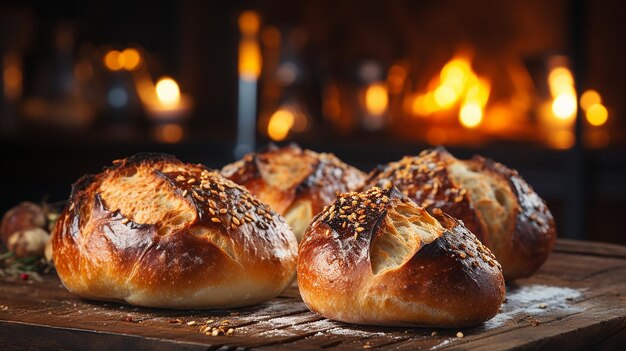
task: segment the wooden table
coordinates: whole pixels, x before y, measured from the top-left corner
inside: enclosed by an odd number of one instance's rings
[[[66,291],[54,275],[45,276],[42,281],[14,279],[0,282],[0,344],[5,349],[62,349],[125,350],[132,349],[161,350],[294,349],[317,349],[321,348],[352,349],[384,348],[397,350],[479,348],[486,349],[626,349],[626,247],[608,244],[559,240],[553,254],[538,274],[507,287],[507,299],[498,315],[481,326],[459,330],[439,330],[420,328],[386,328],[348,325],[328,320],[308,311],[300,298],[295,284],[279,297],[265,304],[249,308],[213,311],[179,311],[137,308],[121,304],[92,302],[75,297]],[[232,335],[210,336],[198,331],[209,319],[214,321],[208,324],[215,327],[221,323],[235,331]],[[462,339],[456,336],[459,331],[463,333]]]

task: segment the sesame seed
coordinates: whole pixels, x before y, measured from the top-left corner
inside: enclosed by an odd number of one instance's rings
[[[121,221],[122,224],[127,224],[129,221],[129,219],[127,218],[123,218]]]
[[[197,322],[195,321],[191,321],[186,323],[188,326],[192,326],[197,324]]]
[[[464,334],[463,333],[459,331],[459,332],[456,333],[456,337],[459,338],[463,338],[464,336]]]
[[[188,190],[185,189],[182,193],[182,196],[185,197],[187,195],[188,191]]]
[[[221,223],[221,220],[219,218],[213,217],[211,219],[212,222],[217,223]]]
[[[196,182],[196,179],[194,178],[190,178],[187,182],[188,184],[192,184]]]

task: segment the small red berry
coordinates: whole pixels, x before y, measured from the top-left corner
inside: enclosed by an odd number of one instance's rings
[[[21,273],[20,276],[21,279],[24,280],[28,280],[29,276],[27,273]]]

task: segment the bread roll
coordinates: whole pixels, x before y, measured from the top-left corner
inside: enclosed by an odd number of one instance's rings
[[[482,242],[492,250],[503,268],[505,279],[512,280],[529,276],[537,271],[547,258],[554,245],[556,233],[553,217],[544,202],[522,178],[518,173],[497,162],[478,156],[470,160],[459,160],[442,148],[427,150],[416,157],[406,157],[399,161],[380,167],[369,175],[366,187],[373,186],[388,187],[395,186],[419,205],[431,212],[435,209],[439,209],[462,221]]]
[[[10,236],[19,231],[23,231],[36,228],[45,228],[47,222],[45,213],[43,209],[40,205],[30,202],[25,201],[12,208],[4,214],[0,223],[0,242],[8,246]]]
[[[251,196],[247,190],[200,165],[185,164],[170,156],[157,154],[141,154],[122,160],[115,161],[111,167],[96,175],[87,175],[74,184],[71,196],[54,229],[53,244],[55,267],[67,290],[88,299],[123,301],[134,305],[168,308],[228,308],[255,304],[275,297],[285,289],[294,278],[297,252],[297,241],[282,217]]]
[[[366,176],[363,172],[344,163],[332,154],[318,153],[308,150],[304,150],[293,144],[282,148],[271,145],[267,151],[247,155],[241,160],[224,167],[221,172],[223,176],[245,187],[262,201],[268,204],[276,211],[284,216],[299,241],[314,215],[321,211],[323,207],[333,201],[337,192],[341,193],[355,190],[362,186]]]
[[[394,326],[425,326],[447,328],[472,326],[487,320],[497,313],[504,298],[505,288],[500,266],[493,256],[462,223],[437,210],[434,218],[394,188],[383,190],[375,187],[366,192],[341,194],[332,205],[317,216],[306,232],[299,249],[298,268],[298,283],[303,300],[310,309],[328,318],[349,323]]]

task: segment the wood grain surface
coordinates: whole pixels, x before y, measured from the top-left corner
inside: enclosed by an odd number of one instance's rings
[[[304,349],[383,349],[404,350],[427,349],[475,349],[488,350],[513,349],[544,349],[548,350],[579,349],[626,349],[626,247],[609,244],[560,240],[548,261],[536,275],[507,286],[507,299],[498,315],[481,326],[459,330],[412,328],[388,328],[350,325],[331,321],[309,311],[301,300],[295,284],[277,298],[259,306],[230,310],[184,311],[138,308],[132,306],[83,300],[67,292],[54,275],[43,276],[41,281],[14,279],[0,280],[0,343],[3,349],[126,350],[133,349],[158,350]],[[212,328],[222,325],[224,331],[233,328],[232,335],[206,335],[199,330],[207,325]]]

